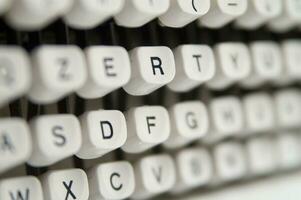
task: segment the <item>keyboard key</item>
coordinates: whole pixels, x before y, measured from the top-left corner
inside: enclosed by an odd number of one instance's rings
[[[215,53],[217,66],[215,75],[211,80],[207,82],[208,87],[215,89],[224,89],[234,83],[240,81],[244,80],[250,73],[251,69],[251,61],[250,54],[248,48],[245,44],[241,43],[235,43],[228,42],[226,43],[221,43],[215,46]]]
[[[219,144],[213,149],[214,158],[216,165],[216,169],[217,177],[219,181],[224,182],[231,181],[243,178],[247,173],[247,164],[245,158],[245,153],[243,148],[240,144],[233,142],[227,142]]]
[[[120,161],[116,162],[108,163],[101,164],[93,168],[89,173],[90,189],[91,193],[90,198],[93,199],[125,199],[129,197],[134,192],[135,186],[135,181],[134,172],[133,168],[129,162],[125,161]]]
[[[44,200],[43,196],[41,184],[39,180],[35,177],[31,176],[25,176],[27,177],[22,177],[6,179],[0,181],[0,199],[3,200]]]
[[[80,126],[78,119],[74,116],[69,114],[59,114],[55,115],[48,115],[40,116],[32,120],[30,124],[33,136],[33,152],[28,162],[30,165],[40,167],[44,166],[51,165],[57,162],[73,155],[78,152],[82,141],[81,137],[81,133]]]
[[[65,22],[70,26],[75,28],[82,29],[89,29],[93,28],[112,17],[118,13],[120,12],[124,5],[125,0],[74,0],[74,4],[72,8],[64,17]]]
[[[210,105],[209,103],[209,108],[211,123],[211,130],[209,131],[208,138],[210,140],[218,140],[226,137],[233,136],[240,134],[240,133],[243,129],[244,122],[243,115],[242,107],[241,103],[238,98],[237,98],[233,96],[225,96],[227,97],[222,97],[211,100]]]
[[[86,69],[86,65],[84,56],[82,52],[78,47],[69,45],[59,46],[51,45],[47,45],[37,48],[33,55],[33,61],[34,65],[33,74],[33,80],[34,84],[29,93],[29,97],[33,102],[42,104],[53,103],[57,101],[67,95],[81,88],[85,82],[87,74]]]
[[[123,87],[125,91],[131,95],[137,96],[146,95],[156,90],[172,81],[175,75],[175,63],[173,54],[171,50],[167,47],[161,46],[155,47],[138,47],[134,49],[130,52],[130,55],[132,63],[132,71],[131,78],[128,84]]]
[[[166,12],[169,8],[170,2],[169,0],[127,0],[123,9],[120,13],[115,16],[115,20],[118,25],[128,27],[140,27]]]
[[[250,0],[248,3],[248,8],[246,12],[246,13],[239,17],[236,21],[236,25],[240,27],[241,28],[247,29],[251,29],[253,30],[263,25],[269,21],[279,16],[282,12],[282,0]]]
[[[285,75],[285,80],[289,82],[301,80],[301,68],[297,66],[301,65],[301,40],[293,39],[290,40],[287,40],[282,43],[282,52],[284,65]]]
[[[276,93],[275,96],[276,115],[277,121],[279,128],[298,128],[300,127],[301,119],[301,94],[298,90],[294,89],[289,89],[287,90],[283,90]]]
[[[73,168],[75,169],[69,169],[53,171],[50,171],[43,175],[41,180],[43,188],[44,194],[44,196],[46,200],[58,199],[70,200],[79,199],[87,200],[89,197],[89,192],[88,179],[86,174],[83,170]]]
[[[277,136],[277,140],[276,143],[279,154],[280,167],[285,170],[295,169],[299,167],[300,167],[301,163],[301,154],[300,156],[301,149],[300,145],[301,141],[300,137],[299,132],[280,132],[279,136]]]
[[[280,47],[276,43],[268,41],[262,41],[260,42],[255,42],[251,43],[250,47],[250,51],[252,56],[253,66],[250,75],[242,82],[245,87],[254,87],[258,86],[263,83],[268,81],[271,82],[277,82],[283,75],[283,70],[282,66],[283,64],[282,57],[282,53]]]
[[[264,137],[259,138],[254,138],[247,141],[247,145],[246,146],[249,162],[249,168],[250,172],[254,175],[264,175],[269,174],[273,172],[278,168],[277,161],[278,160],[276,156],[275,151],[276,150],[273,141],[270,139],[272,138]]]
[[[130,197],[133,199],[145,199],[150,198],[156,195],[158,195],[171,190],[174,185],[176,181],[176,172],[175,165],[172,159],[169,155],[163,154],[158,154],[160,155],[148,156],[143,158],[136,163],[135,166],[136,185],[134,194]]]
[[[211,158],[208,151],[206,149],[198,148],[189,148],[180,151],[176,155],[175,159],[177,167],[177,180],[176,185],[172,188],[172,193],[176,194],[182,192],[209,184],[213,177],[213,166]]]
[[[2,118],[0,121],[0,173],[1,173],[7,170],[23,163],[27,161],[30,156],[32,150],[31,137],[29,128],[27,124],[24,120],[16,118]]]
[[[6,103],[15,99],[25,94],[30,89],[31,83],[31,73],[30,62],[27,54],[22,48],[15,46],[0,46],[0,95],[0,107]]]
[[[185,102],[177,103],[169,109],[169,112],[171,124],[171,133],[168,139],[164,144],[167,148],[177,148],[185,145],[193,141],[198,139],[202,139],[207,133],[209,129],[209,119],[207,110],[205,106],[202,102],[196,101],[189,101]]]
[[[73,0],[63,0],[65,1],[59,0],[17,0],[19,1],[14,1],[11,7],[8,11],[6,15],[6,21],[12,26],[17,29],[24,30],[35,30],[43,28],[61,16],[69,10],[73,4]]]
[[[199,20],[200,24],[200,25],[205,26],[211,28],[220,28],[224,26],[242,15],[246,12],[247,8],[248,1],[246,0],[226,0],[228,1],[222,0],[214,0],[212,1],[211,2],[211,7],[208,13]]]
[[[99,110],[97,111],[89,111],[81,116],[82,134],[83,142],[80,150],[77,154],[77,156],[83,159],[91,159],[100,157],[120,147],[125,143],[127,136],[127,126],[124,114],[117,110]]]
[[[288,31],[296,26],[301,24],[301,0],[282,0],[283,8],[281,15],[276,18],[269,23],[269,27],[274,31],[279,32],[283,32]]]
[[[208,12],[210,7],[210,0],[194,0],[190,1],[184,0],[170,0],[170,5],[168,11],[159,17],[160,22],[165,26],[178,28],[183,27],[190,23],[199,18]]]
[[[128,135],[126,143],[122,146],[122,150],[128,153],[140,153],[149,149],[166,141],[170,134],[170,122],[168,112],[164,107],[158,106],[144,106],[140,107],[132,108],[127,112],[126,117],[128,129]]]
[[[174,78],[172,82],[167,85],[172,90],[176,92],[186,92],[191,90],[195,88],[201,84],[206,82],[213,78],[215,71],[215,61],[212,49],[206,45],[181,45],[174,50],[175,59],[176,67],[176,73]]]
[[[129,81],[131,72],[130,63],[129,57],[127,51],[123,47],[113,46],[91,46],[85,50],[88,66],[88,76],[87,80],[85,84],[78,92],[79,95],[84,98],[98,98],[102,97],[111,92],[125,85]]]
[[[243,131],[251,134],[256,133],[264,133],[268,131],[271,131],[275,126],[276,125],[275,120],[275,114],[273,105],[274,103],[270,96],[264,93],[254,93],[244,97],[243,102],[243,106],[244,110],[245,118],[246,131]]]

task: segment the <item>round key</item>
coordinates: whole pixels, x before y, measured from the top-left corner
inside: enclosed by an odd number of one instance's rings
[[[125,5],[123,9],[120,13],[115,16],[115,20],[118,25],[128,27],[140,27],[166,12],[169,8],[170,0],[126,0]]]
[[[0,164],[1,162],[0,169],[0,173],[1,173],[12,168],[25,162],[29,159],[32,151],[32,141],[29,128],[27,124],[24,120],[17,118],[2,118],[0,121]]]
[[[65,200],[72,199],[84,199],[84,200],[89,198],[89,192],[88,179],[86,174],[83,170],[74,168],[75,169],[56,170],[47,172],[46,174],[43,174],[41,179],[42,185],[44,192],[45,200],[62,199],[67,199]]]
[[[249,0],[248,4],[248,8],[246,12],[236,20],[236,25],[241,28],[246,29],[253,29],[251,30],[258,28],[274,18],[278,17],[282,12],[282,0]]]
[[[89,111],[83,114],[80,119],[81,121],[83,142],[77,156],[83,159],[91,159],[100,157],[120,147],[125,143],[127,136],[127,126],[124,114],[117,110],[99,110],[97,111]]]
[[[28,162],[30,165],[40,167],[54,164],[55,163],[73,155],[79,151],[82,140],[81,135],[80,125],[78,119],[74,115],[68,114],[60,114],[58,115],[48,115],[40,116],[32,120],[30,124],[33,136],[33,152]]]
[[[243,178],[246,175],[247,171],[247,163],[245,159],[246,156],[243,148],[240,144],[233,142],[226,142],[219,144],[215,147],[214,146],[213,155],[216,165],[216,170],[217,176],[220,182],[224,182],[231,181]]]
[[[28,95],[31,101],[42,104],[46,104],[53,103],[59,100],[73,92],[81,88],[84,84],[86,80],[87,76],[86,67],[86,63],[85,58],[82,51],[78,47],[70,45],[45,45],[47,46],[42,46],[35,50],[33,54],[33,81],[34,83]]]
[[[22,48],[14,46],[0,46],[0,103],[0,107],[9,102],[27,93],[31,86],[32,79],[31,74],[30,59],[29,61],[28,55]]]
[[[283,8],[281,15],[272,20],[269,24],[269,28],[274,31],[279,32],[283,32],[288,31],[296,26],[301,24],[301,0],[282,0]]]
[[[171,190],[174,185],[176,181],[176,173],[175,164],[171,156],[164,154],[157,154],[159,155],[148,156],[141,159],[136,163],[134,169],[135,169],[136,185],[135,190],[130,199],[148,199],[152,197]]]
[[[274,109],[273,107],[274,103],[270,96],[264,93],[256,93],[245,96],[242,102],[246,121],[245,125],[247,130],[243,132],[252,134],[255,133],[264,133],[268,131],[270,131],[276,126],[275,119],[274,115],[275,117]]]
[[[208,87],[215,89],[224,89],[229,86],[236,82],[241,81],[248,77],[251,71],[251,61],[250,54],[248,48],[245,44],[241,43],[225,42],[227,43],[221,43],[215,46],[214,50],[216,57],[216,72],[213,78],[207,82]]]
[[[175,75],[175,64],[174,57],[172,51],[168,47],[160,46],[153,47],[138,47],[134,49],[130,52],[130,56],[132,68],[132,71],[130,81],[123,87],[126,92],[132,95],[137,96],[145,95],[149,94],[154,91],[171,82]]]
[[[120,12],[124,5],[125,0],[74,0],[74,4],[72,8],[64,17],[65,22],[70,26],[75,28],[82,29],[89,29],[93,28],[112,17],[116,14]]]
[[[216,69],[214,55],[212,50],[209,46],[205,45],[181,45],[174,50],[175,61],[176,65],[176,73],[174,78],[171,83],[168,84],[168,87],[172,90],[176,92],[185,92],[189,91],[206,82],[212,79],[215,73],[215,67]]]
[[[282,53],[280,48],[278,44],[274,42],[268,41],[262,41],[258,42],[254,42],[250,44],[250,48],[251,58],[253,62],[252,66],[251,71],[248,77],[241,81],[242,85],[245,87],[253,88],[262,84],[266,82],[272,82],[276,83],[280,82],[281,78],[283,75],[283,66]]]
[[[129,81],[131,72],[130,63],[129,57],[127,51],[123,47],[113,46],[91,46],[86,49],[85,52],[87,60],[88,72],[88,77],[86,82],[82,88],[77,91],[78,95],[84,98],[98,98],[102,97],[111,92],[125,85]]]
[[[208,13],[204,16],[200,18],[199,22],[201,26],[203,26],[211,28],[220,28],[224,26],[242,15],[246,12],[247,8],[248,1],[246,0],[226,0],[228,1],[222,0],[212,0],[211,3],[211,7]]]
[[[123,150],[128,153],[140,153],[149,149],[166,141],[170,134],[170,122],[168,112],[164,107],[160,106],[143,106],[141,107],[136,107],[132,108],[127,112],[126,117],[128,128],[128,135],[126,143],[122,147]]]
[[[25,177],[20,177],[14,178],[4,179],[0,181],[0,199],[3,200],[43,200],[43,194],[42,187],[40,182],[37,177],[31,176],[23,176]]]
[[[189,101],[187,102],[178,103],[172,106],[169,110],[170,119],[171,123],[171,132],[170,136],[164,145],[169,148],[177,148],[185,145],[192,141],[203,138],[207,134],[209,127],[209,122],[207,110],[205,106],[202,102],[196,101]]]
[[[26,30],[36,30],[42,28],[46,26],[53,21],[69,10],[72,5],[73,0],[15,0],[6,15],[6,19],[10,25],[17,29]]]
[[[210,7],[210,0],[171,0],[169,8],[167,12],[159,17],[160,22],[164,25],[170,27],[174,27],[176,28],[183,27],[188,24],[199,18],[208,12]]]
[[[175,194],[183,192],[199,187],[209,184],[213,177],[213,165],[212,160],[209,153],[206,149],[198,148],[189,148],[180,151],[176,155],[175,160],[177,167],[177,181],[175,185],[172,189],[172,193],[176,193]]]
[[[129,162],[125,161],[117,161],[119,162],[105,163],[96,166],[89,171],[89,176],[90,194],[91,192],[90,199],[125,199],[129,197],[134,191],[135,187],[135,183],[134,170],[132,166]]]

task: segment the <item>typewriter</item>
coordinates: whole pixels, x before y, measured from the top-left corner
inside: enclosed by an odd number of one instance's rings
[[[301,0],[0,0],[0,200],[117,200],[121,199],[142,200],[301,200]]]

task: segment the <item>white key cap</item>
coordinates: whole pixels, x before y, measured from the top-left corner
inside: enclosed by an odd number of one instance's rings
[[[31,176],[27,176],[25,177],[20,177],[16,178],[6,179],[0,181],[0,199],[3,200],[43,200],[43,196],[41,184],[39,180],[35,177]]]
[[[275,151],[276,150],[274,144],[270,138],[266,137],[262,137],[260,138],[254,138],[247,141],[247,145],[246,146],[249,162],[249,169],[252,174],[257,175],[265,175],[274,172],[277,168],[278,167],[277,162],[278,160],[276,156]]]
[[[251,55],[253,63],[252,69],[250,75],[242,82],[245,87],[254,87],[259,85],[267,81],[273,82],[277,82],[283,76],[282,59],[282,53],[280,48],[277,43],[269,41],[262,41],[258,42],[251,43],[250,48]]]
[[[188,91],[213,78],[215,71],[215,61],[212,49],[206,45],[181,45],[174,50],[175,59],[176,67],[176,73],[174,78],[172,82],[167,85],[172,90],[178,92],[184,92]]]
[[[127,126],[124,114],[117,110],[99,110],[97,111],[90,111],[85,113],[81,118],[82,131],[83,143],[80,150],[77,154],[77,156],[83,159],[91,159],[100,157],[120,147],[125,143],[127,136]]]
[[[129,197],[134,192],[135,184],[134,170],[130,163],[126,161],[118,161],[120,162],[105,163],[97,166],[90,170],[89,175],[89,183],[91,195],[90,196],[91,199],[125,199]]]
[[[275,100],[277,123],[278,124],[280,128],[295,128],[300,127],[301,121],[301,93],[296,89],[292,89],[288,90],[283,90],[276,93]]]
[[[134,49],[130,52],[130,55],[132,63],[132,72],[130,82],[123,87],[126,92],[132,95],[138,96],[141,95],[147,95],[172,81],[175,75],[175,63],[173,54],[171,50],[167,47],[161,46],[155,47],[138,47]]]
[[[0,0],[0,14],[2,14],[8,11],[9,7],[10,8],[13,1],[14,0]]]
[[[128,27],[137,27],[142,26],[147,23],[166,12],[168,9],[170,4],[170,0],[126,0],[125,5],[123,9],[120,13],[115,16],[115,20],[118,25]]]
[[[75,28],[84,29],[88,29],[93,28],[120,12],[124,5],[124,0],[74,0],[74,4],[72,8],[64,17],[65,22],[70,26]]]
[[[29,89],[31,85],[31,73],[30,62],[27,54],[22,48],[14,46],[0,46],[0,95],[0,106],[25,94]]]
[[[216,71],[215,76],[211,80],[207,82],[209,87],[215,89],[223,89],[238,81],[245,79],[249,74],[251,70],[251,60],[248,48],[245,44],[241,43],[233,43],[227,42],[229,43],[221,43],[215,46],[216,64]]]
[[[80,199],[81,200],[88,200],[89,195],[89,191],[88,180],[86,173],[83,170],[79,169],[66,169],[64,170],[50,171],[43,175],[41,180],[44,193],[45,200],[63,199],[68,200]]]
[[[214,158],[216,165],[216,169],[217,177],[219,181],[224,182],[231,181],[243,178],[246,175],[247,171],[247,163],[245,159],[245,153],[243,148],[240,144],[233,142],[226,142],[224,143],[219,144],[213,149]]]
[[[176,28],[183,27],[188,24],[199,18],[208,12],[210,7],[210,0],[194,0],[190,1],[184,0],[171,0],[169,8],[167,12],[159,17],[160,22],[164,25],[170,27],[174,27]]]
[[[275,126],[276,125],[274,115],[275,117],[275,115],[273,107],[273,103],[274,103],[270,96],[264,93],[256,93],[245,96],[243,100],[243,105],[245,117],[245,125],[247,130],[243,132],[252,134],[253,133],[259,133],[257,132],[263,133],[267,131],[271,131]]]
[[[79,48],[75,46],[67,45],[63,46],[47,45],[48,46],[43,46],[35,50],[33,57],[34,68],[33,73],[34,76],[33,79],[34,84],[29,93],[29,98],[33,101],[37,103],[52,103],[77,90],[82,87],[86,79],[87,74],[86,69],[86,65],[84,56],[82,52]]]
[[[185,149],[176,154],[175,160],[177,167],[177,181],[175,186],[173,187],[172,192],[175,193],[184,192],[191,189],[209,184],[213,176],[213,166],[211,158],[208,151],[206,149],[198,148],[188,148],[190,149]]]
[[[248,8],[245,14],[244,14],[237,19],[236,24],[238,26],[245,29],[255,29],[263,25],[267,22],[279,16],[282,12],[282,0],[249,0],[248,4]]]
[[[81,138],[81,134],[80,125],[78,119],[74,115],[68,114],[59,114],[57,115],[48,115],[40,116],[32,120],[30,123],[33,136],[33,152],[28,162],[31,166],[44,166],[51,165],[59,161],[71,156],[76,153],[77,153],[80,147],[82,139]]]
[[[14,1],[11,7],[6,15],[6,19],[10,25],[17,29],[26,30],[35,30],[40,29],[44,27],[50,23],[55,20],[70,9],[73,3],[73,0],[18,0]]]
[[[285,77],[288,81],[292,81],[301,80],[301,68],[299,67],[297,67],[301,65],[301,40],[293,39],[291,40],[287,40],[282,43],[282,48],[284,67],[283,67],[285,71]]]
[[[174,185],[176,181],[176,172],[175,165],[172,158],[169,155],[161,154],[160,155],[148,156],[143,158],[135,164],[135,168],[136,185],[134,194],[132,195],[132,199],[145,199],[171,190]]]
[[[243,115],[242,106],[238,98],[232,96],[228,96],[226,97],[222,97],[214,99],[210,102],[209,106],[209,110],[211,118],[211,131],[209,131],[208,139],[211,140],[218,140],[226,137],[233,136],[239,134],[243,130],[243,126],[244,122]]]
[[[125,85],[129,81],[131,72],[130,63],[129,57],[127,51],[123,47],[113,46],[94,46],[88,47],[85,51],[87,60],[88,70],[88,76],[87,80],[85,84],[78,92],[79,96],[86,98],[98,98],[102,97],[111,92]]]
[[[295,27],[296,25],[301,24],[301,0],[282,0],[283,8],[283,10],[280,16],[276,18],[269,23],[269,27],[274,31],[280,32],[284,32],[289,30]]]
[[[212,0],[211,3],[211,7],[208,13],[199,20],[200,24],[200,25],[205,26],[211,28],[220,28],[225,25],[229,23],[235,19],[239,17],[246,12],[247,8],[248,1],[246,0]]]
[[[300,151],[301,153],[301,148],[300,144],[301,144],[300,136],[299,132],[280,132],[280,135],[277,137],[276,146],[279,153],[278,156],[279,154],[280,167],[285,170],[295,169],[299,167],[301,164],[301,158]]]
[[[171,131],[170,136],[164,145],[169,148],[177,148],[185,145],[194,140],[203,138],[207,134],[209,127],[209,119],[207,110],[205,106],[202,102],[198,101],[189,101],[187,102],[177,103],[169,109],[169,112],[171,124]]]
[[[168,112],[164,107],[160,106],[141,106],[143,107],[138,107],[130,109],[127,113],[126,117],[128,129],[128,135],[126,143],[122,147],[123,150],[128,153],[140,153],[149,149],[166,141],[170,134],[170,122]]]
[[[0,173],[27,161],[30,156],[32,149],[31,139],[30,132],[29,128],[27,124],[24,120],[16,118],[2,118],[0,121]]]

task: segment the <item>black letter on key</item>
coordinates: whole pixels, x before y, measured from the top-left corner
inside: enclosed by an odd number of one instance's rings
[[[162,175],[162,167],[160,166],[159,165],[158,170],[157,172],[156,169],[152,168],[152,171],[158,183],[162,182],[161,181]]]
[[[8,136],[5,132],[1,137],[0,150],[3,151],[3,152],[9,150],[7,151],[13,152],[15,149],[9,137],[9,134]]]
[[[156,75],[156,69],[160,70],[161,75],[164,75],[164,72],[162,68],[162,60],[158,57],[151,57],[150,60],[151,58],[151,62],[153,70],[153,75]]]
[[[72,179],[69,183],[68,185],[65,181],[63,181],[63,185],[64,185],[67,191],[66,195],[65,200],[69,200],[69,194],[73,199],[77,199],[75,195],[71,190],[71,188],[73,183]]]
[[[236,68],[238,67],[238,54],[237,53],[235,54],[231,54],[231,58]]]
[[[64,146],[66,143],[66,139],[64,135],[63,136],[62,131],[65,129],[61,126],[56,126],[52,128],[52,132],[53,134],[58,140],[55,141],[54,144],[60,147]]]
[[[201,59],[202,55],[193,55],[193,58],[195,58],[197,63],[198,69],[201,73],[200,57]]]
[[[147,117],[146,118],[148,127],[148,131],[150,135],[151,133],[150,127],[152,126],[155,126],[157,124],[153,123],[150,123],[150,120],[156,120],[156,117],[154,116],[149,116]]]
[[[11,200],[30,200],[30,195],[29,197],[30,191],[27,187],[25,194],[23,195],[21,191],[19,190],[18,189],[15,196],[13,192],[9,192]]]
[[[225,110],[225,112],[223,114],[225,121],[231,122],[235,121],[234,120],[233,112],[230,110]]]
[[[121,188],[122,190],[123,184],[121,184],[121,183],[117,186],[113,184],[113,178],[115,177],[120,178],[120,174],[116,173],[112,173],[114,174],[111,174],[110,179],[110,183],[113,189],[117,191],[119,191]]]
[[[112,72],[112,71],[109,70],[113,69],[113,65],[108,63],[113,61],[113,58],[104,58],[104,63],[106,75],[111,77],[115,77],[117,74]]]
[[[113,134],[113,128],[110,122],[108,121],[100,121],[100,124],[102,133],[103,139],[108,139],[112,138]],[[106,126],[109,128],[105,129],[105,127]],[[105,130],[108,130],[108,132],[105,132]]]
[[[191,112],[188,112],[186,115],[186,122],[189,128],[194,129],[196,129],[198,126],[197,122],[195,118],[195,113]]]

